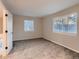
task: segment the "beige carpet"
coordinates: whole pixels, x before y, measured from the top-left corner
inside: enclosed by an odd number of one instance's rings
[[[36,39],[34,40],[30,40],[20,41],[14,42],[14,47],[10,54],[9,53],[8,59],[79,59],[79,54],[78,54],[67,49],[58,45],[56,45],[56,44],[46,40],[42,39]]]

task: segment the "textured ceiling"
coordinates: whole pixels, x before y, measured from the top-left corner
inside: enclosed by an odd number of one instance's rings
[[[55,13],[56,12],[60,11],[71,6],[76,4],[79,3],[79,0],[2,0],[5,6],[15,15],[29,16],[37,17],[44,16]]]

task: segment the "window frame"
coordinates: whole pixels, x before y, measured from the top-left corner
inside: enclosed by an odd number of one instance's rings
[[[34,32],[34,20],[24,20],[24,29],[25,32]],[[26,23],[28,21],[32,21],[32,29],[28,30],[27,31],[27,27],[25,28],[26,25],[27,26],[26,24],[25,26],[25,21]]]
[[[77,27],[78,15],[77,13],[73,13],[63,16],[53,18],[52,25],[52,30],[54,33],[58,33],[67,34],[73,34],[71,33],[76,34],[77,34]],[[70,16],[72,15],[76,15],[77,19],[76,17],[76,31],[74,32],[69,32],[69,29],[68,32],[63,32],[65,31],[59,32],[61,31],[57,32],[59,31],[56,32],[54,28],[55,23],[54,23],[56,19],[60,18],[64,18],[64,17],[68,18]]]

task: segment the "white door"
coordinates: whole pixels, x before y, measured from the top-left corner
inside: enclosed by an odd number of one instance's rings
[[[13,24],[12,15],[9,11],[5,10],[3,12],[3,54],[4,56],[8,54],[11,50],[13,46],[12,39],[13,41],[13,34],[12,36],[13,28]]]
[[[6,23],[7,27],[7,45],[8,49],[7,47],[7,53],[8,53],[12,50],[13,44],[13,21],[12,14],[8,11],[7,11],[6,15],[7,25]]]

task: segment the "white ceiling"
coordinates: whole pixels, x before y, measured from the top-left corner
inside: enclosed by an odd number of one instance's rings
[[[5,6],[15,15],[29,16],[38,17],[47,15],[52,14],[56,12],[60,11],[71,6],[76,4],[79,3],[79,0],[2,0]]]

